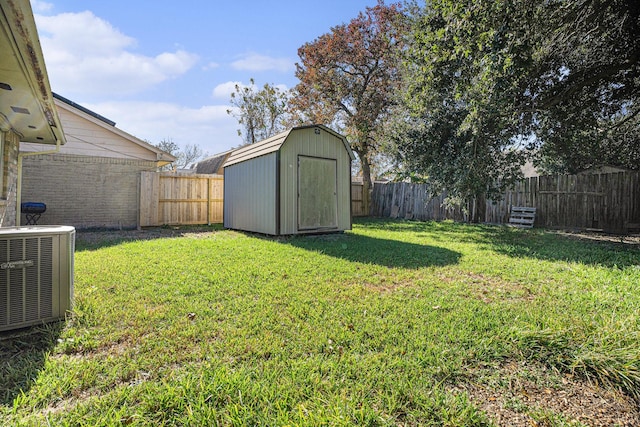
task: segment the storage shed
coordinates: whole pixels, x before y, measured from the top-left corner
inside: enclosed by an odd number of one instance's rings
[[[351,163],[355,158],[345,137],[322,125],[313,125],[294,128],[257,143],[235,150],[224,164],[224,226],[228,228],[274,235],[290,235],[295,234],[342,231],[351,229]]]

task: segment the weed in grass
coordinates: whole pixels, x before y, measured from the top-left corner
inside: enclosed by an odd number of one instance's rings
[[[640,348],[634,344],[630,346],[620,346],[620,341],[611,336],[603,341],[591,339],[593,332],[580,330],[570,332],[566,330],[554,331],[544,330],[532,332],[524,332],[520,334],[520,343],[525,352],[525,356],[544,361],[562,371],[579,375],[594,383],[613,388],[619,388],[640,401]]]
[[[514,410],[516,412],[521,413],[525,413],[529,411],[529,407],[524,403],[523,403],[521,399],[514,397],[509,399],[508,399],[505,404],[505,408],[508,409]]]
[[[538,409],[529,413],[531,417],[536,426],[545,427],[587,427],[587,425],[580,422],[576,420],[569,420],[565,417],[561,415],[553,413],[552,411]]]

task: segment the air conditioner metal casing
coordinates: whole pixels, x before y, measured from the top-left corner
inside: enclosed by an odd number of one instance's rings
[[[0,331],[10,330],[62,319],[69,313],[73,305],[75,228],[70,226],[32,226],[28,227],[16,227],[0,228]]]

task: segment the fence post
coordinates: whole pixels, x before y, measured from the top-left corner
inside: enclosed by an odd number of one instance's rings
[[[211,198],[212,186],[212,182],[211,178],[207,178],[207,224],[211,226],[211,204],[212,196]]]

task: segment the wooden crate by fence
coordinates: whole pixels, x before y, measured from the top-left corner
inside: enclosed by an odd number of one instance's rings
[[[221,223],[223,219],[223,177],[219,175],[182,175],[169,172],[142,172],[140,184],[140,205],[139,226],[179,225]]]
[[[504,209],[517,205],[537,207],[536,225],[552,228],[594,229],[614,233],[627,233],[629,224],[640,222],[640,173],[630,172],[601,173],[570,175],[544,176],[529,178],[519,182],[507,192],[503,201],[497,202]],[[490,218],[492,222],[498,218]]]

